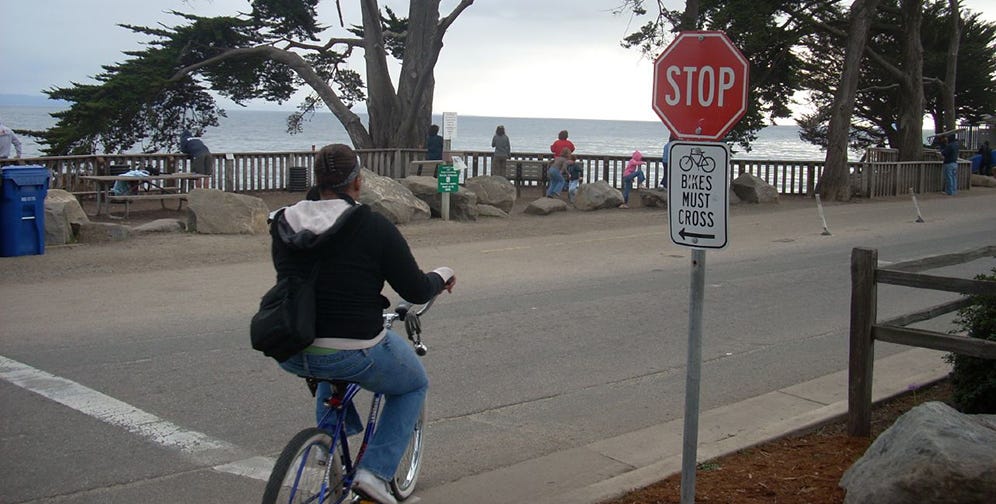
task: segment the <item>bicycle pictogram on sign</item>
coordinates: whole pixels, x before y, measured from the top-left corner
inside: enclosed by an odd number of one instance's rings
[[[717,165],[714,159],[706,156],[701,148],[692,148],[689,154],[681,157],[679,160],[679,166],[681,170],[686,172],[690,171],[693,166],[698,168],[706,173],[710,173],[714,171]]]

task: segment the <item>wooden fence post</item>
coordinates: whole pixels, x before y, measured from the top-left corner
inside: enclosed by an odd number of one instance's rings
[[[852,249],[851,264],[851,293],[848,390],[848,434],[852,436],[870,436],[871,416],[872,384],[874,357],[874,342],[872,338],[872,327],[877,317],[877,286],[875,280],[875,272],[877,265],[877,249],[859,248]]]
[[[222,184],[222,190],[229,192],[235,192],[235,159],[233,153],[226,153],[223,165],[223,174],[224,178]]]

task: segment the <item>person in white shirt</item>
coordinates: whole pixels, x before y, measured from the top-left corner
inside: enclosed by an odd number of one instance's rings
[[[13,131],[0,121],[0,159],[5,159],[10,157],[11,146],[15,147],[16,155],[18,159],[22,157],[22,146],[20,140]]]

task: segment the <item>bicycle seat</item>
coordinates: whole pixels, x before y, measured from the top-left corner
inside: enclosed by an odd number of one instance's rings
[[[330,384],[333,392],[333,397],[337,397],[341,399],[348,385],[355,382],[345,380],[321,378],[309,376],[299,375],[299,377],[304,379],[313,397],[316,397],[318,384],[324,382]]]

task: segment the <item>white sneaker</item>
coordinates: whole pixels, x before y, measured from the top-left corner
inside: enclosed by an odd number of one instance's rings
[[[397,504],[397,501],[391,492],[388,483],[367,470],[361,468],[357,470],[353,485],[353,489],[364,496],[381,504]]]

